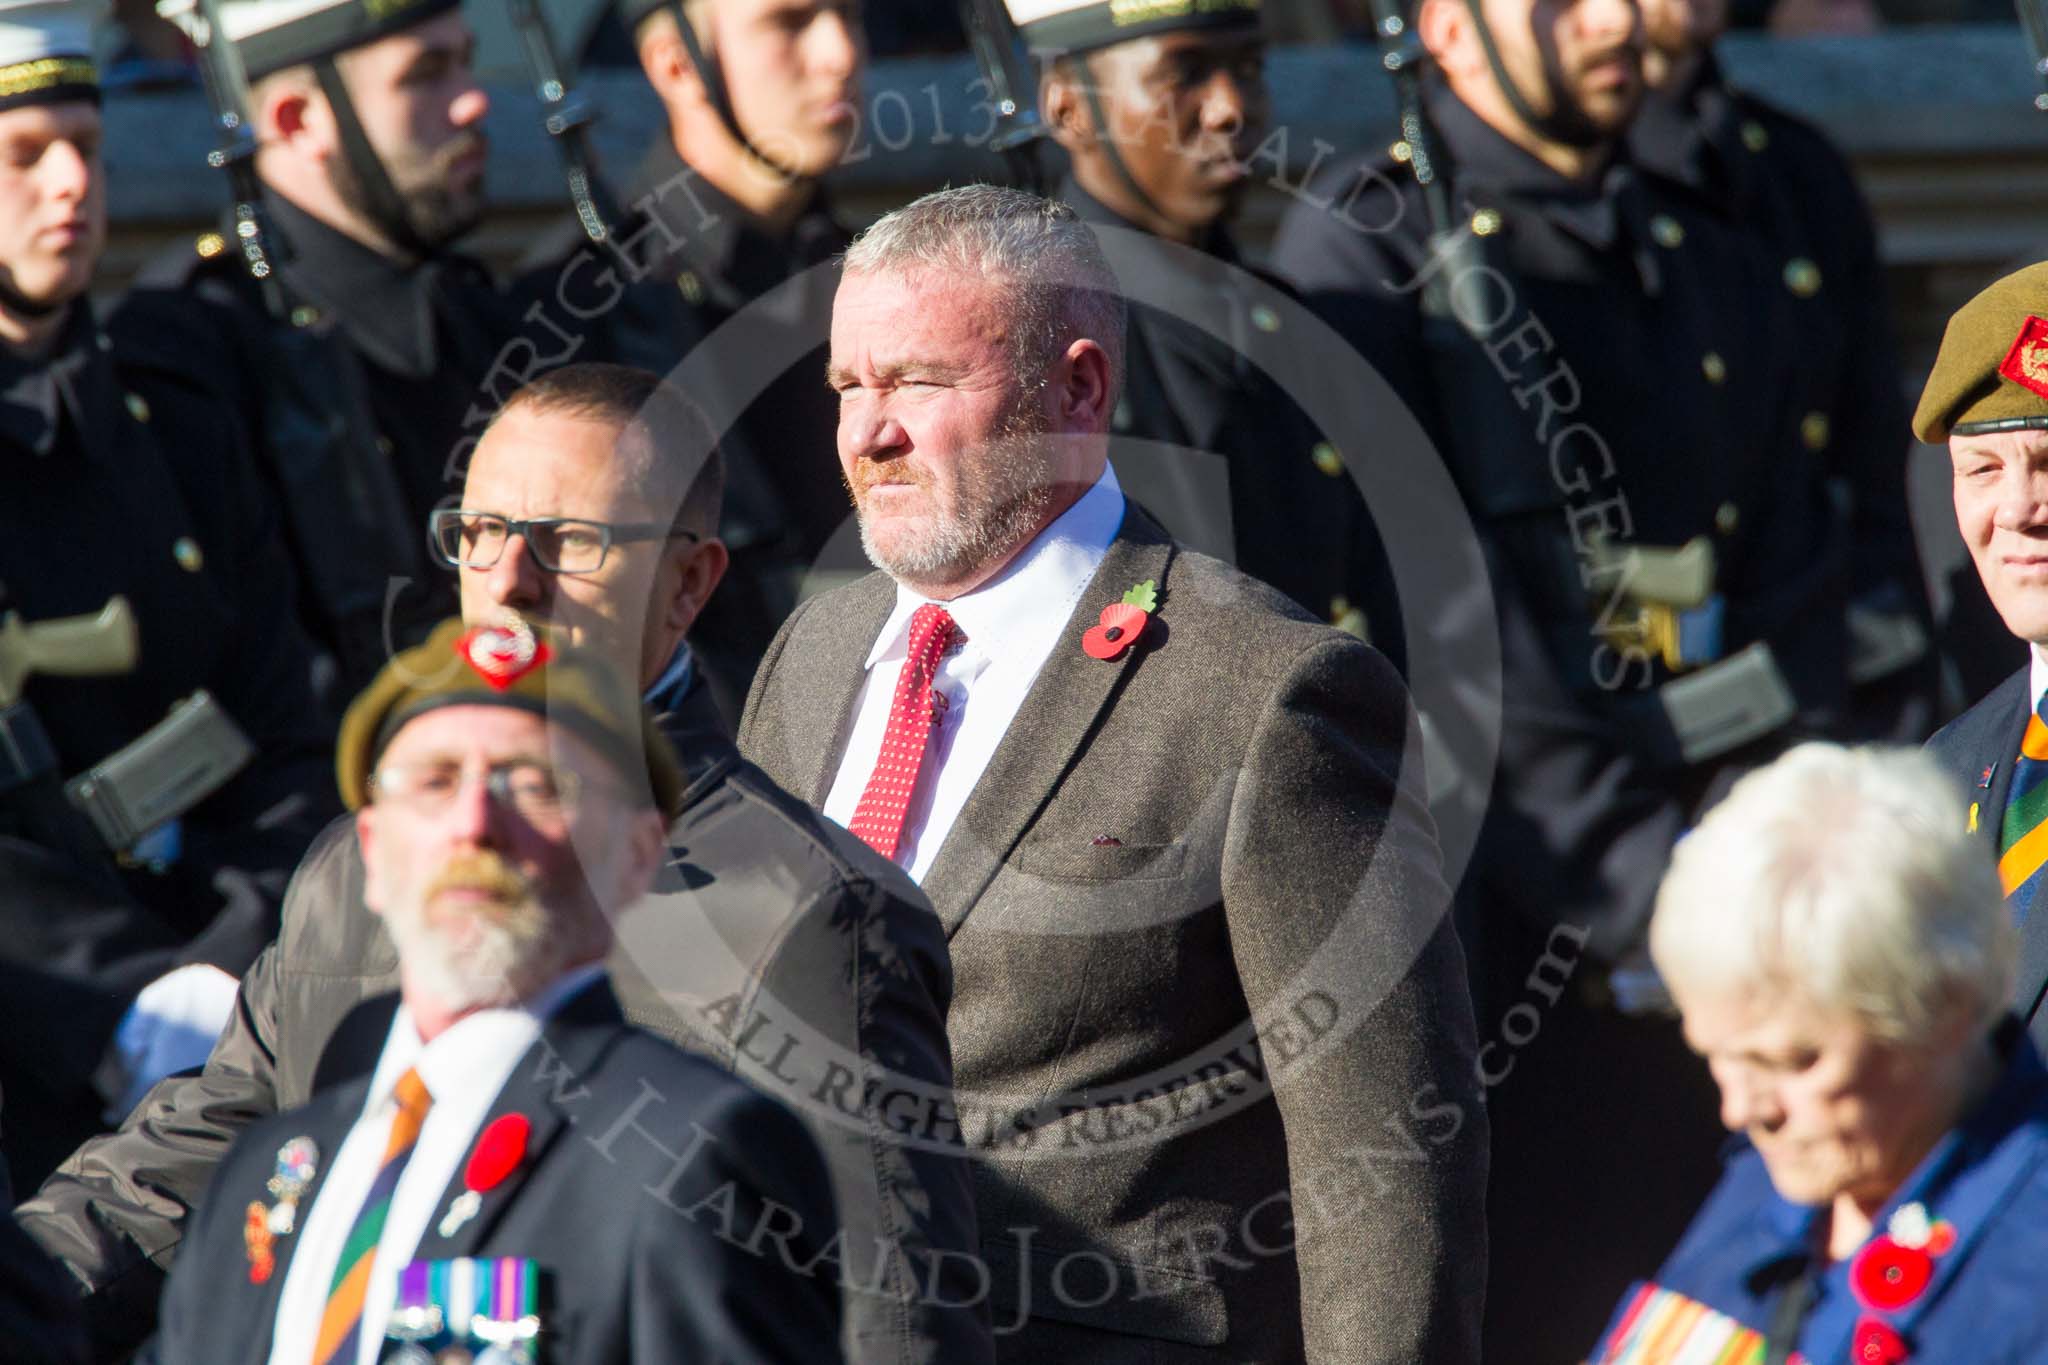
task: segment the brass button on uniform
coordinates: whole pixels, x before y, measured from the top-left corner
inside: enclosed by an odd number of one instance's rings
[[[1724,535],[1732,535],[1740,524],[1740,510],[1734,502],[1724,502],[1716,511],[1714,521],[1717,530]]]
[[[197,573],[202,569],[204,562],[203,554],[197,542],[190,537],[180,537],[173,543],[172,553],[175,560],[186,572]]]
[[[1253,306],[1250,312],[1250,319],[1255,328],[1264,333],[1275,333],[1280,329],[1281,323],[1279,316],[1268,306],[1262,304]]]
[[[388,436],[380,434],[375,439],[375,444],[380,454],[388,458],[394,454],[394,444]]]
[[[1740,129],[1740,136],[1746,148],[1753,153],[1762,153],[1769,146],[1769,136],[1767,130],[1758,122],[1752,120],[1743,122]]]
[[[676,282],[679,290],[687,302],[693,305],[700,305],[707,295],[702,282],[696,272],[686,270],[679,274]]]
[[[212,259],[221,255],[226,249],[225,239],[218,232],[207,232],[200,235],[195,242],[195,250],[202,259]]]
[[[1830,422],[1826,413],[1814,411],[1805,415],[1800,424],[1800,432],[1803,443],[1809,450],[1817,452],[1825,449],[1830,439]]]
[[[1677,220],[1666,214],[1657,214],[1651,218],[1649,224],[1652,237],[1657,244],[1667,249],[1675,249],[1684,243],[1685,235],[1683,227]]]
[[[1718,386],[1725,382],[1727,375],[1726,363],[1718,352],[1709,351],[1702,357],[1701,364],[1703,374],[1709,383]]]
[[[1498,210],[1491,208],[1483,208],[1474,213],[1470,221],[1471,230],[1476,236],[1485,237],[1498,233],[1503,225],[1503,218]]]
[[[1405,140],[1398,140],[1389,146],[1389,155],[1397,163],[1408,163],[1412,157],[1412,150],[1409,143]]]
[[[1784,266],[1783,277],[1786,287],[1797,297],[1810,298],[1819,292],[1822,282],[1821,272],[1816,264],[1807,257],[1795,257]]]
[[[1339,452],[1330,442],[1317,442],[1311,452],[1312,463],[1323,474],[1333,478],[1343,475],[1345,468]]]
[[[132,418],[139,423],[147,424],[151,417],[151,410],[146,400],[140,395],[129,391],[125,396],[125,405]]]
[[[293,326],[302,329],[312,326],[320,321],[321,315],[319,310],[309,305],[300,305],[293,308],[290,319]]]

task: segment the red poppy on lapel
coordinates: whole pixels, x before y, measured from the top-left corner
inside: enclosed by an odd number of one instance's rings
[[[463,1177],[466,1189],[480,1194],[491,1190],[513,1172],[524,1158],[531,1127],[525,1115],[514,1113],[501,1116],[486,1127],[480,1135],[465,1169]]]
[[[1883,1321],[1873,1318],[1864,1318],[1858,1322],[1852,1344],[1851,1359],[1854,1365],[1898,1365],[1909,1358],[1910,1353],[1904,1340],[1895,1330]]]
[[[1933,1274],[1933,1258],[1926,1249],[1904,1246],[1886,1233],[1870,1239],[1856,1254],[1850,1268],[1851,1286],[1859,1302],[1869,1309],[1884,1312],[1894,1311],[1912,1302],[1927,1288]]]
[[[1091,657],[1106,661],[1115,661],[1136,642],[1145,629],[1157,604],[1156,581],[1147,580],[1132,587],[1119,601],[1104,608],[1100,614],[1098,624],[1084,633],[1082,642],[1084,651]]]

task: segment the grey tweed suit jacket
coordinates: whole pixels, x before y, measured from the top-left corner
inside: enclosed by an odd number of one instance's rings
[[[1000,1360],[1079,1362],[1320,1361],[1398,1365],[1475,1361],[1484,1284],[1486,1125],[1474,1071],[1474,1023],[1422,783],[1418,727],[1397,674],[1369,647],[1309,619],[1271,588],[1176,544],[1135,506],[923,882],[948,932],[956,980],[950,1020],[960,1129],[977,1155],[976,1200]],[[894,602],[894,584],[877,574],[805,603],[782,628],[757,675],[742,726],[742,749],[788,789],[821,803],[835,775],[867,655]],[[1137,645],[1112,663],[1084,655],[1081,635],[1132,583],[1156,581],[1160,605]]]

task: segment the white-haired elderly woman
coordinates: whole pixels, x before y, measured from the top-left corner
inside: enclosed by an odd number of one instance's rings
[[[2018,943],[1986,845],[1969,830],[1960,795],[1932,761],[1920,753],[1806,744],[1743,779],[1678,847],[1658,896],[1649,938],[1653,958],[1721,1092],[1723,1123],[1736,1133],[1721,1180],[1654,1281],[1628,1292],[1593,1356],[1602,1365],[1939,1362],[1949,1365],[2048,1360],[2048,1072],[2007,1008]]]

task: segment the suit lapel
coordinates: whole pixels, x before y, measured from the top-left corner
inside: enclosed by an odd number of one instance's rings
[[[1126,513],[1125,522],[940,849],[921,886],[952,936],[1075,760],[1124,680],[1143,656],[1162,645],[1171,607],[1166,580],[1174,547],[1151,517],[1134,507]],[[1106,607],[1133,584],[1150,579],[1159,584],[1161,618],[1149,628],[1150,639],[1109,663],[1084,654],[1080,640]]]
[[[600,981],[581,991],[550,1018],[539,1039],[522,1058],[484,1118],[471,1144],[497,1121],[519,1114],[530,1123],[523,1159],[503,1179],[471,1201],[465,1200],[467,1156],[450,1180],[412,1257],[417,1261],[442,1260],[476,1255],[522,1188],[574,1120],[563,1104],[583,1097],[582,1085],[609,1048],[629,1030],[610,984]]]
[[[236,1223],[242,1225],[249,1205],[259,1201],[268,1208],[278,1202],[267,1187],[283,1145],[302,1137],[312,1140],[316,1150],[313,1177],[296,1203],[293,1232],[273,1238],[274,1269],[262,1286],[250,1284],[246,1240],[234,1266],[238,1284],[247,1286],[255,1298],[251,1310],[236,1321],[274,1325],[280,1296],[314,1204],[322,1192],[331,1167],[367,1099],[369,1076],[325,1092],[296,1111],[284,1124],[285,1139],[251,1154],[249,1188],[221,1189],[218,1197],[231,1200]],[[266,1360],[270,1352],[270,1331],[266,1330],[251,1334],[254,1346],[250,1359]]]
[[[786,707],[778,729],[789,750],[787,771],[802,785],[795,787],[811,805],[822,809],[836,774],[835,762],[853,707],[867,674],[866,659],[896,600],[895,584],[887,576],[876,572],[845,589],[843,605],[820,624],[820,640],[805,647],[805,668],[812,679],[839,681],[815,686],[799,679],[782,689]],[[792,654],[785,652],[782,663],[787,667]]]
[[[1993,694],[1982,708],[1984,719],[1982,733],[1966,737],[1965,748],[1978,764],[1969,799],[1981,802],[1978,824],[1995,857],[2031,705],[2030,668],[2022,668]],[[2044,994],[2048,992],[2048,899],[2038,896],[2025,908],[2020,955],[2015,976],[2014,1010],[2027,1021],[2037,1041],[2048,1041],[2048,1017],[2036,1016]],[[1990,769],[1989,784],[1985,786],[1984,769]]]

